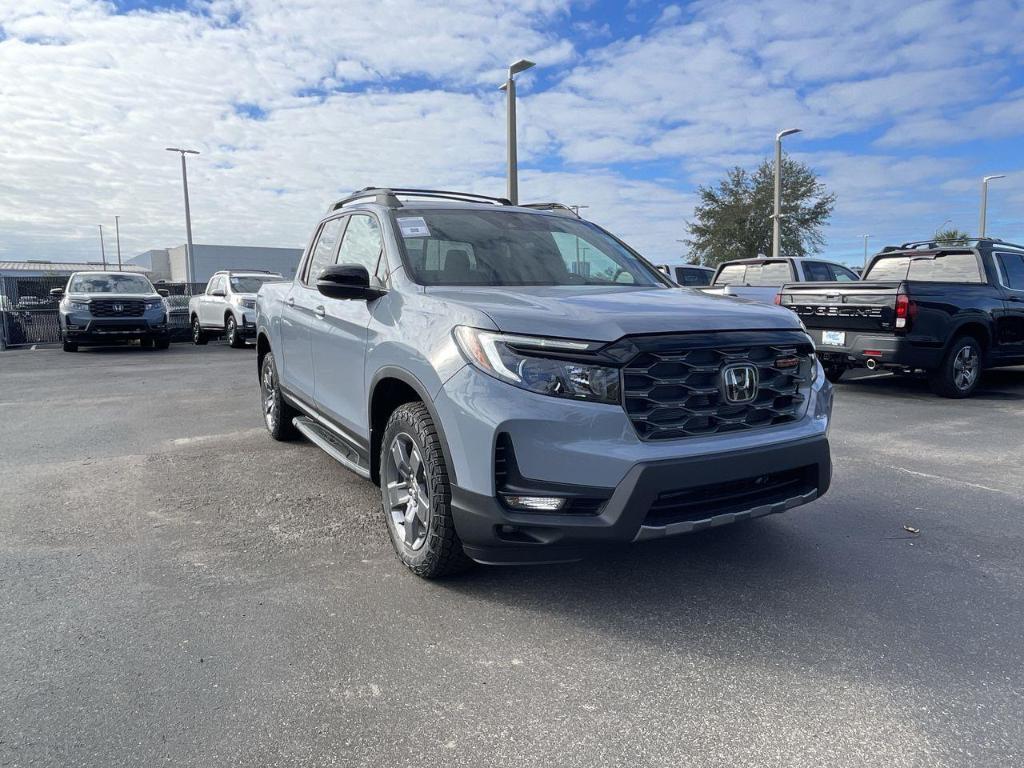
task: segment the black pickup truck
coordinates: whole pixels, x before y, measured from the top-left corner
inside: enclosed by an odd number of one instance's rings
[[[966,397],[974,391],[984,367],[1024,364],[1024,246],[989,238],[950,243],[923,241],[888,247],[873,257],[861,281],[849,283],[824,282],[787,284],[782,289],[776,302],[796,312],[808,328],[828,378],[835,382],[851,367],[886,368],[904,372],[926,372],[935,393],[948,397]]]

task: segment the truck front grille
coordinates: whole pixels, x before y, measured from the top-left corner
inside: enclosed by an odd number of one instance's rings
[[[638,434],[643,440],[665,440],[759,428],[782,424],[799,419],[805,408],[814,373],[813,344],[801,331],[746,332],[659,336],[626,339],[616,345],[618,355],[631,354],[623,369],[624,407]],[[757,372],[756,395],[747,402],[729,402],[723,380],[726,368],[752,366]]]
[[[90,302],[90,313],[95,317],[138,317],[144,315],[145,302],[138,300],[129,300],[95,299]]]

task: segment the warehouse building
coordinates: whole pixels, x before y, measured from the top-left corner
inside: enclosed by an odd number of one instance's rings
[[[249,269],[277,272],[290,280],[294,275],[302,253],[302,249],[266,247],[193,244],[193,273],[195,283],[206,283],[215,272],[226,269],[242,270]],[[128,263],[147,270],[152,281],[187,282],[187,272],[186,245],[180,245],[172,248],[148,250],[130,259]]]

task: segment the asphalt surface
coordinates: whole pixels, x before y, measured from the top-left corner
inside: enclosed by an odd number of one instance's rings
[[[935,398],[922,383],[875,377],[839,386],[833,433],[835,478],[828,497],[786,515],[633,548],[577,565],[479,569],[452,581],[423,583],[397,564],[383,527],[376,491],[308,443],[276,444],[262,431],[253,353],[214,344],[201,349],[177,344],[170,351],[0,352],[0,766],[443,766],[1018,766],[1024,758],[1024,369],[988,373],[976,398],[958,403]]]

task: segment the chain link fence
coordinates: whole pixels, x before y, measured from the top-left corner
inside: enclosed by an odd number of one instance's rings
[[[59,299],[50,296],[50,289],[65,287],[69,278],[65,275],[32,277],[0,277],[0,349],[48,343],[57,343],[61,342],[58,314]],[[204,292],[206,283],[174,283],[158,282],[155,287],[159,290],[166,290],[169,313],[168,321],[173,341],[189,340],[191,336],[188,303],[191,296]]]

